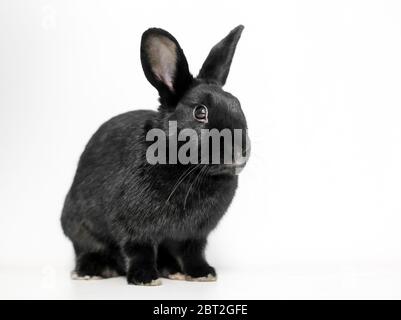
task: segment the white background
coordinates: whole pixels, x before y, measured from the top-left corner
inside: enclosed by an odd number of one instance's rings
[[[127,298],[132,299],[163,298],[264,298],[401,298],[401,3],[397,1],[183,1],[39,1],[0,0],[0,298]],[[237,196],[223,220],[211,236],[207,256],[220,273],[218,282],[209,284],[165,281],[163,287],[151,288],[127,286],[124,279],[78,282],[69,281],[69,272],[73,266],[72,247],[61,232],[59,219],[64,197],[70,185],[79,156],[91,134],[105,121],[116,114],[139,108],[157,109],[157,94],[143,75],[139,57],[140,36],[149,27],[162,27],[175,35],[186,53],[192,71],[196,74],[211,47],[239,23],[245,25],[226,88],[240,99],[248,120],[253,149],[249,164],[241,175]]]

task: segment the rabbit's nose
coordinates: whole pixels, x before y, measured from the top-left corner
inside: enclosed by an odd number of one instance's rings
[[[233,160],[233,164],[240,167],[246,166],[245,165],[250,155],[250,151],[251,147],[249,138],[247,134],[245,134],[242,139],[239,140],[241,141],[234,141]]]

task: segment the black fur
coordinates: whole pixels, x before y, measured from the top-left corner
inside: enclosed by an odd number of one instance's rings
[[[202,69],[201,77],[193,78],[189,71],[185,56],[174,37],[162,29],[150,29],[142,36],[141,59],[146,77],[159,92],[161,105],[158,111],[139,110],[116,116],[102,125],[90,140],[81,156],[73,183],[66,197],[61,219],[64,232],[72,241],[76,255],[76,273],[81,276],[99,276],[126,275],[129,283],[138,284],[147,284],[161,276],[167,276],[179,272],[194,278],[216,275],[214,268],[208,265],[204,257],[207,236],[227,210],[234,196],[238,178],[231,167],[216,165],[149,164],[145,157],[148,142],[144,141],[147,131],[152,128],[160,128],[167,131],[169,120],[177,120],[179,130],[190,127],[200,132],[201,128],[213,128],[246,129],[247,125],[238,100],[221,88],[227,77],[235,47],[244,27],[240,26],[235,29],[221,42],[213,48]],[[171,80],[154,74],[155,56],[151,57],[143,42],[153,36],[168,42],[169,48],[175,48],[176,52],[169,51],[167,55],[172,55],[174,59],[167,63],[176,63]],[[192,112],[195,104],[205,104],[209,110],[209,122],[205,124],[194,120]]]

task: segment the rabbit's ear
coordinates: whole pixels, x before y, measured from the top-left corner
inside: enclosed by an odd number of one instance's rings
[[[216,83],[222,86],[225,84],[230,68],[234,53],[242,32],[245,26],[239,25],[234,29],[223,39],[212,48],[201,69],[199,73],[198,78],[205,79]]]
[[[188,88],[193,78],[189,71],[187,61],[183,52],[176,39],[171,34],[164,30],[156,28],[151,28],[143,33],[141,43],[141,59],[142,65],[145,75],[150,83],[158,90],[162,104],[169,106],[175,105]]]

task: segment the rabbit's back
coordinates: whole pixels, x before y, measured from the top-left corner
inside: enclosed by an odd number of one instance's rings
[[[90,234],[94,233],[100,238],[109,235],[109,217],[113,199],[117,197],[120,192],[126,176],[136,162],[141,162],[144,146],[144,127],[148,121],[156,119],[158,112],[148,110],[137,110],[118,115],[101,125],[89,141],[81,155],[73,182],[65,201],[62,216],[63,229],[67,236],[74,237],[84,232],[82,228],[89,229]]]

